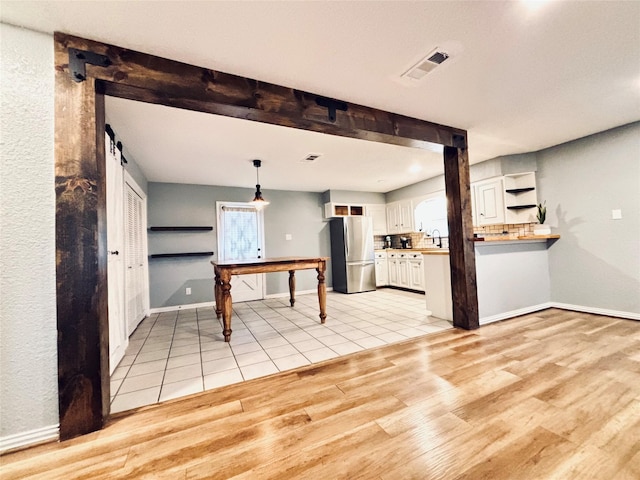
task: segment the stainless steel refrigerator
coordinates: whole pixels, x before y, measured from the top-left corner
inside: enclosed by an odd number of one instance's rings
[[[354,293],[375,290],[375,263],[372,218],[363,216],[334,218],[330,223],[332,276],[333,290],[344,293]]]

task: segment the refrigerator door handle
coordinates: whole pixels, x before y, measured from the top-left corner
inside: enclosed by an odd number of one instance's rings
[[[348,259],[349,255],[349,243],[351,243],[347,240],[349,239],[348,232],[348,224],[345,220],[344,225],[344,233],[346,252],[346,256]]]

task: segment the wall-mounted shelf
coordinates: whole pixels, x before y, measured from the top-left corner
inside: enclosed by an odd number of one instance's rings
[[[527,192],[536,190],[535,189],[535,187],[527,187],[525,188],[512,188],[504,190],[507,192],[505,193],[508,193],[517,194]]]
[[[179,253],[175,253],[153,254],[149,257],[153,259],[160,258],[186,257],[214,256],[214,252],[211,251],[207,252],[199,252]]]
[[[159,226],[155,227],[150,227],[149,231],[212,231],[214,227],[210,226]]]
[[[536,191],[536,187],[535,172],[527,172],[523,173],[504,175],[504,189],[506,213],[505,214],[505,223],[510,224],[518,224],[535,222],[536,205],[538,201]]]
[[[525,209],[534,208],[537,206],[534,204],[530,204],[526,205],[519,205],[507,206],[506,208],[510,210],[520,210]]]

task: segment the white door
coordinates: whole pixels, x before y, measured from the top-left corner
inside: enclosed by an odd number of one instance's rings
[[[121,153],[109,136],[105,133],[106,171],[107,199],[107,241],[108,259],[107,274],[108,278],[109,344],[109,370],[111,375],[123,357],[128,343],[128,337],[125,326],[124,273],[124,238],[123,225],[124,221],[123,198],[123,169],[121,163]]]
[[[249,203],[217,202],[218,260],[222,262],[250,260],[264,258],[264,245],[263,212]],[[231,293],[233,302],[238,302],[256,300],[264,298],[263,289],[263,280],[264,274],[247,274],[245,275],[234,275],[231,280]]]
[[[145,284],[146,264],[144,243],[146,230],[144,204],[142,196],[127,182],[125,188],[125,213],[126,217],[125,234],[126,272],[125,277],[127,334],[131,335],[145,315],[145,299],[146,291]]]

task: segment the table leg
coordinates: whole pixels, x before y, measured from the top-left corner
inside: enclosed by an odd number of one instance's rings
[[[222,313],[222,302],[223,304],[221,284],[220,273],[216,267],[215,272],[214,288],[215,300],[215,308],[216,314],[218,321],[221,317]]]
[[[221,272],[220,283],[221,281],[220,290],[221,288],[222,303],[223,333],[225,342],[230,342],[230,339],[232,331],[231,327],[232,305],[232,299],[230,291],[231,290],[230,279],[231,275],[226,272]]]
[[[290,299],[290,303],[291,307],[293,307],[295,303],[295,270],[289,270],[289,285]]]
[[[317,271],[318,273],[317,277],[318,281],[318,293],[320,312],[319,316],[322,324],[324,324],[326,319],[326,288],[325,279],[326,261],[320,261],[318,265]]]

